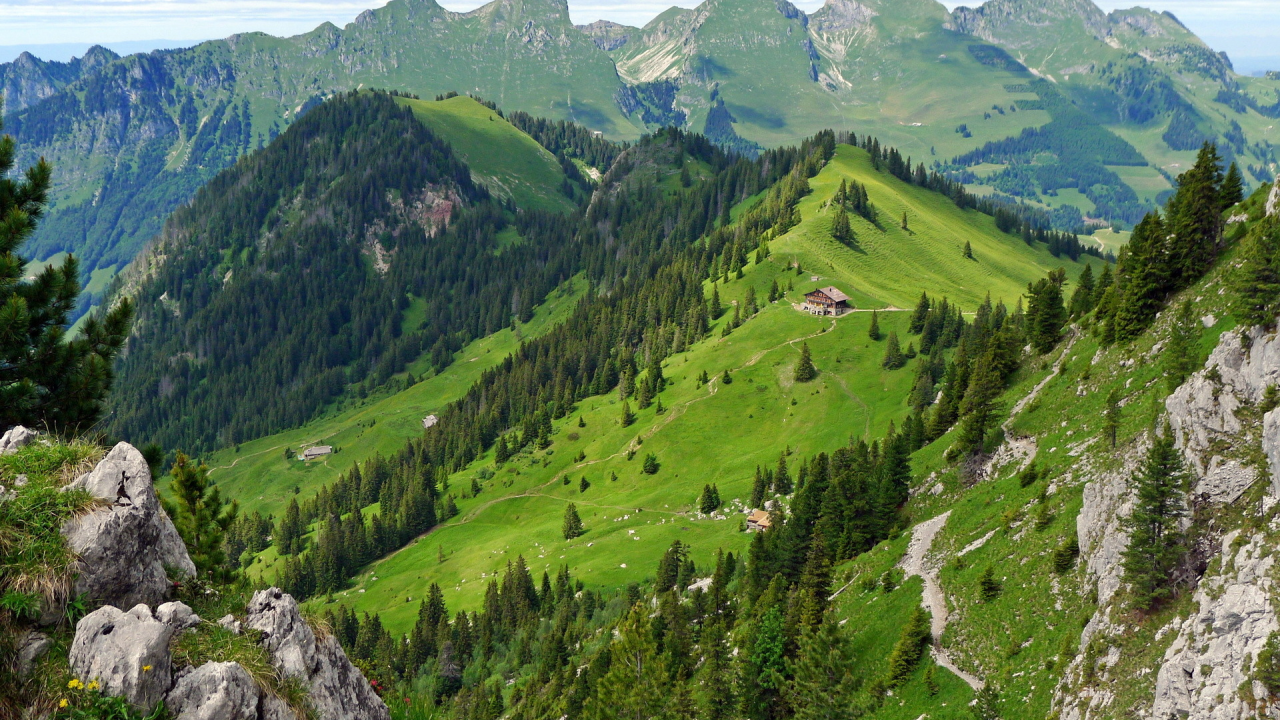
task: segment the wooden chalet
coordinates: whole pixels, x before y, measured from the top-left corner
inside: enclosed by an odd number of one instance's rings
[[[303,453],[303,457],[304,461],[309,461],[332,453],[332,446],[321,445],[307,448]]]
[[[767,530],[771,525],[771,514],[767,511],[758,509],[752,511],[748,516],[746,520],[746,525],[748,532]]]
[[[833,316],[843,314],[851,309],[848,296],[834,287],[828,286],[805,294],[805,301],[802,308],[812,314],[816,315]]]

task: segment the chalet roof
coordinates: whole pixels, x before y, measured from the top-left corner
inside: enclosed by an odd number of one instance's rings
[[[306,449],[303,453],[304,457],[313,457],[332,453],[332,447],[327,445],[321,445],[319,446],[314,446]]]
[[[819,289],[807,294],[821,293],[835,302],[847,302],[849,299],[847,295],[832,286]]]
[[[747,523],[767,527],[771,524],[770,513],[764,510],[756,509],[747,518]]]

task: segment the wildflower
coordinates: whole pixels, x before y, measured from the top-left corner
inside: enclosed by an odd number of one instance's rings
[[[59,708],[65,708],[69,705],[68,700],[64,698],[59,701]]]
[[[152,665],[145,665],[141,668],[144,672],[148,672],[152,669]]]
[[[68,682],[67,687],[71,689],[79,689],[83,686],[80,680],[74,678]]]
[[[93,680],[87,685],[87,690],[92,691],[99,689],[99,684],[97,680]]]

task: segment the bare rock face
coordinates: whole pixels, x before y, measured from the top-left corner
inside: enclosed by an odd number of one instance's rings
[[[38,435],[37,431],[30,430],[20,425],[12,428],[5,432],[0,438],[0,455],[12,454],[35,439]]]
[[[16,670],[18,677],[24,678],[30,675],[36,663],[47,651],[52,644],[50,638],[42,633],[30,631],[23,635],[17,645]]]
[[[1202,370],[1195,373],[1165,401],[1178,444],[1200,479],[1195,489],[1197,494],[1228,501],[1233,500],[1251,484],[1249,467],[1232,468],[1231,463],[1211,454],[1214,442],[1221,437],[1238,435],[1244,427],[1235,413],[1246,403],[1261,402],[1268,386],[1280,384],[1280,333],[1265,334],[1259,327],[1246,330],[1234,330],[1224,333]],[[1264,417],[1262,448],[1270,460],[1273,482],[1272,493],[1280,496],[1280,422],[1274,410]]]
[[[1267,697],[1266,688],[1253,680],[1247,669],[1253,665],[1271,633],[1280,628],[1268,598],[1273,588],[1272,570],[1275,562],[1264,538],[1260,534],[1233,552],[1239,532],[1232,532],[1222,539],[1221,572],[1205,577],[1193,597],[1200,610],[1184,621],[1175,619],[1166,630],[1178,633],[1159,667],[1151,718],[1185,717],[1218,720],[1240,720],[1254,716],[1255,708],[1239,696],[1240,689],[1248,689],[1254,697]]]
[[[156,610],[157,619],[174,627],[175,631],[179,631],[195,627],[201,622],[201,618],[193,612],[191,608],[184,603],[175,601],[162,604]]]
[[[333,636],[319,638],[301,616],[296,601],[279,589],[272,588],[255,593],[248,606],[246,626],[264,633],[263,644],[271,652],[274,665],[284,676],[297,678],[309,689],[311,704],[320,720],[343,720],[347,718],[359,718],[371,720],[389,720],[389,711],[359,670],[352,665]]]
[[[156,605],[168,598],[172,585],[167,570],[179,576],[193,576],[195,568],[175,527],[161,507],[153,485],[148,465],[140,453],[128,443],[119,443],[92,471],[68,485],[68,489],[82,489],[111,504],[66,522],[62,529],[69,546],[79,557],[74,593],[83,593],[95,600],[120,606],[130,606],[140,603]]]
[[[180,678],[166,697],[166,707],[177,720],[257,720],[260,691],[249,673],[236,662],[209,662]]]
[[[1268,197],[1265,208],[1265,213],[1268,218],[1280,211],[1280,179],[1277,180]]]
[[[105,606],[81,619],[77,626],[69,657],[72,672],[85,683],[96,680],[104,694],[124,697],[129,703],[148,713],[165,697],[171,684],[172,670],[168,645],[174,631],[173,627],[154,618],[149,607],[140,604],[126,612],[112,606]]]

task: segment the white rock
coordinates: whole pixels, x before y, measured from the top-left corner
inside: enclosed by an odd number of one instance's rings
[[[24,678],[29,675],[34,668],[35,663],[44,655],[51,645],[51,641],[48,636],[38,632],[28,631],[22,637],[18,644],[18,651],[16,657],[16,673],[19,678]]]
[[[67,521],[61,530],[69,546],[79,557],[74,594],[84,594],[98,601],[120,606],[131,606],[138,603],[158,604],[166,600],[173,586],[165,568],[186,576],[195,575],[195,568],[174,525],[162,509],[152,483],[148,465],[140,453],[127,443],[119,443],[92,471],[68,485],[66,489],[82,489],[111,504]]]
[[[240,635],[242,632],[242,625],[233,615],[227,614],[218,620],[217,623],[220,626],[236,635]]]
[[[201,618],[193,612],[191,608],[182,602],[175,601],[162,604],[156,610],[155,614],[157,619],[174,627],[176,631],[184,630],[199,625]]]
[[[69,656],[72,671],[85,685],[96,679],[105,695],[122,696],[131,704],[149,713],[164,697],[171,684],[172,671],[168,645],[175,628],[154,618],[148,606],[140,604],[126,612],[112,606],[105,606],[79,620]]]
[[[233,662],[209,662],[180,678],[166,697],[166,708],[176,720],[259,720],[258,707],[260,699],[260,692],[252,677],[240,664]]]
[[[32,441],[38,436],[37,432],[18,425],[6,431],[0,438],[0,455],[12,454]]]
[[[246,626],[264,633],[263,644],[272,655],[273,664],[285,676],[299,679],[310,692],[310,700],[319,720],[345,720],[349,718],[376,720],[390,720],[389,711],[359,670],[355,669],[333,636],[318,637],[302,617],[293,598],[275,587],[255,593],[248,607]]]

